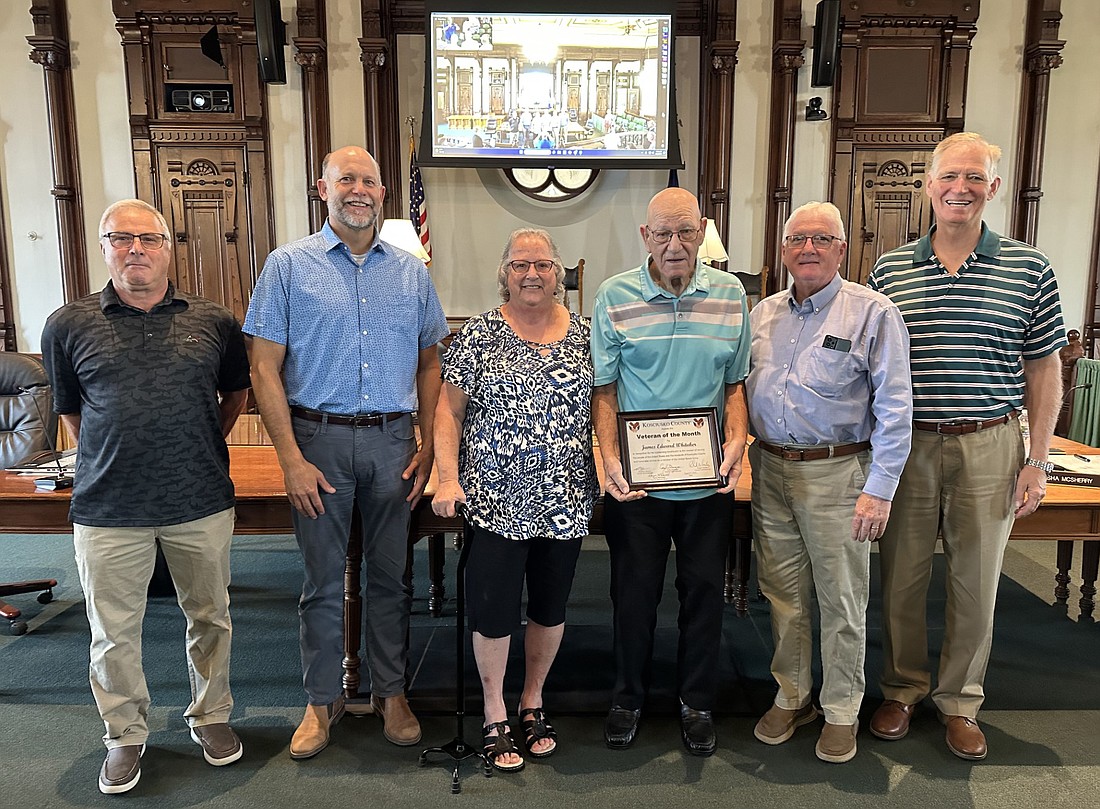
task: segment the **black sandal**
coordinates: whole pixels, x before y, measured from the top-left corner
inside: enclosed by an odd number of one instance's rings
[[[524,768],[525,762],[521,757],[519,763],[508,765],[498,763],[498,758],[504,754],[513,753],[521,756],[519,749],[516,745],[507,722],[503,721],[489,724],[483,727],[483,752],[486,758],[495,769],[504,772],[518,772]]]
[[[535,758],[546,758],[552,755],[557,748],[557,735],[546,714],[542,707],[521,709],[519,715],[525,736],[525,747],[529,755]],[[533,751],[533,747],[538,741],[548,739],[553,743],[550,747],[539,752]],[[524,719],[526,715],[530,715],[530,719]]]

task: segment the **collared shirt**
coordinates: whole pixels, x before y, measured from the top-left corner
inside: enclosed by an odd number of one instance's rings
[[[809,445],[872,442],[872,463],[863,492],[891,501],[910,450],[912,410],[908,335],[898,309],[887,297],[837,276],[824,288],[797,305],[792,290],[769,296],[750,312],[752,331],[751,367],[746,384],[752,435],[771,443]]]
[[[597,292],[593,310],[592,349],[596,386],[617,383],[618,404],[621,411],[699,407],[715,407],[723,417],[726,385],[743,381],[748,371],[750,343],[746,296],[736,276],[706,267],[698,262],[692,279],[679,298],[658,286],[650,276],[648,258],[641,266],[606,279]],[[667,499],[697,499],[714,493],[708,489],[657,491],[651,495]]]
[[[321,231],[277,249],[270,254],[254,289],[244,326],[245,333],[285,345],[284,378],[288,404],[335,414],[410,412],[417,409],[415,379],[418,366],[418,352],[437,343],[450,332],[427,268],[416,257],[375,238],[361,267],[327,221]]]
[[[870,287],[887,295],[898,305],[910,334],[915,419],[924,421],[985,420],[1002,416],[1023,407],[1025,380],[1022,361],[1043,358],[1067,344],[1056,280],[1047,257],[1031,246],[996,234],[983,223],[978,245],[954,275],[948,272],[933,252],[932,238],[935,228],[919,240],[884,254],[876,263],[868,281]]]
[[[249,368],[240,326],[230,311],[215,303],[168,287],[165,298],[148,312],[122,303],[110,281],[103,290],[61,307],[46,321],[41,340],[43,358],[54,393],[55,412],[81,416],[70,518],[74,523],[100,527],[173,525],[203,518],[234,506],[234,491],[229,472],[228,450],[222,435],[217,393],[249,388]]]

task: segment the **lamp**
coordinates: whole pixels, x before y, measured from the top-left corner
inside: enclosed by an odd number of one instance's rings
[[[427,264],[430,258],[423,245],[410,220],[403,219],[387,219],[383,222],[379,235],[380,239],[396,247],[412,254]]]
[[[713,220],[708,219],[706,224],[703,242],[699,251],[699,259],[711,267],[715,268],[713,262],[724,262],[730,260],[720,238]]]

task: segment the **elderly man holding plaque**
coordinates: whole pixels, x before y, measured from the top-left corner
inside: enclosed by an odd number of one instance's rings
[[[908,354],[908,334],[898,308],[886,296],[841,278],[838,270],[846,252],[843,223],[834,204],[811,202],[795,210],[784,228],[782,260],[793,281],[789,290],[768,297],[753,309],[751,365],[747,383],[751,431],[756,439],[748,451],[753,471],[753,523],[760,588],[771,604],[771,621],[775,650],[770,668],[780,688],[772,706],[753,731],[761,742],[777,746],[791,738],[797,727],[814,721],[819,713],[812,702],[812,602],[815,589],[819,608],[823,680],[819,699],[826,719],[816,747],[816,757],[831,763],[844,763],[856,755],[857,717],[863,697],[870,544],[881,536],[910,446],[912,402]]]
[[[605,530],[610,552],[616,674],[612,703],[605,727],[605,742],[614,750],[632,746],[650,683],[655,629],[669,551],[675,542],[680,632],[677,657],[682,739],[689,754],[709,756],[716,748],[712,711],[716,695],[723,606],[722,586],[733,506],[733,488],[739,476],[748,426],[744,389],[750,349],[745,292],[736,277],[704,266],[696,259],[706,225],[694,196],[682,188],[668,188],[653,196],[640,232],[649,255],[640,266],[609,278],[599,288],[594,305],[592,344],[594,370],[593,417],[606,477]],[[630,431],[663,434],[671,425],[687,440],[673,439],[668,444],[692,444],[696,451],[685,455],[681,446],[645,447],[645,485],[633,480],[632,460],[620,447],[620,422]],[[699,430],[683,429],[683,418],[702,421]],[[702,437],[685,435],[693,431],[714,436],[711,448]]]

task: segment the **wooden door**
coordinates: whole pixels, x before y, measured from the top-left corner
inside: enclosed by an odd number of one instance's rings
[[[249,208],[245,148],[186,147],[157,148],[158,184],[164,212],[172,231],[174,244],[173,281],[179,289],[213,300],[230,309],[243,323],[254,282],[249,260],[255,238],[246,212]]]

